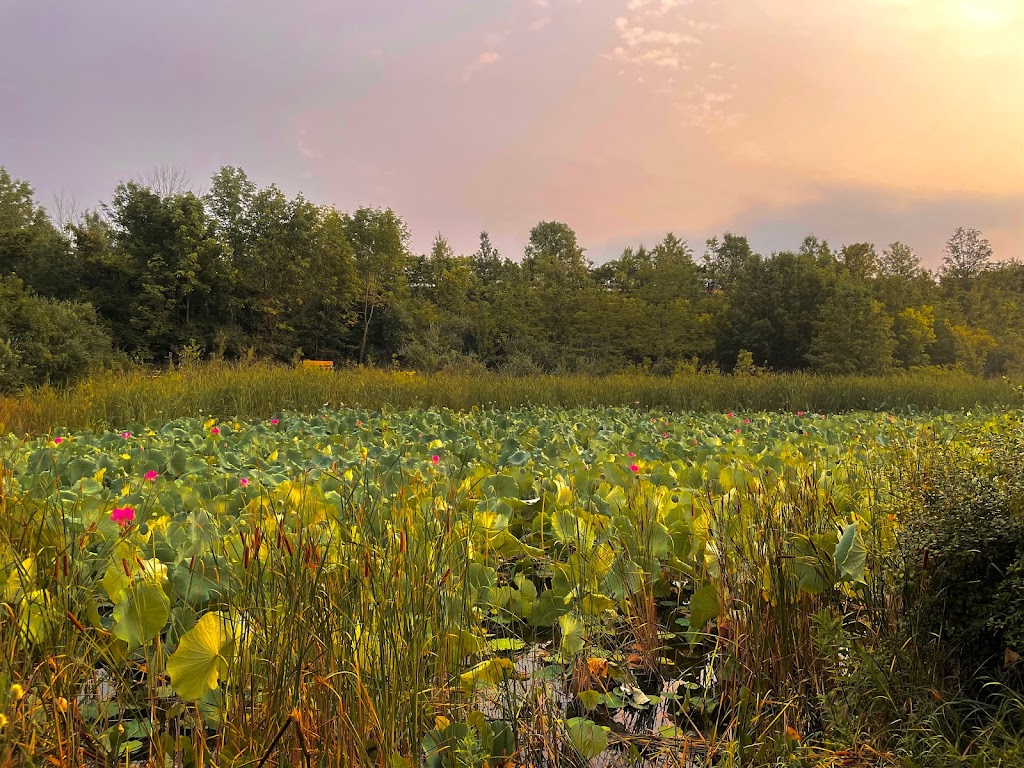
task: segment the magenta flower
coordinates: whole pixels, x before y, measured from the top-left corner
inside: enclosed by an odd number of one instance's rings
[[[662,435],[662,437],[667,439],[669,435],[669,433],[667,432],[663,432]]]
[[[752,421],[748,418],[747,418],[745,419],[744,420],[744,424],[750,424],[751,422]]]
[[[629,468],[634,474],[639,472],[640,467],[636,464],[631,464]]]
[[[154,470],[149,470],[151,471],[146,472],[144,477],[146,482],[152,482],[156,480],[158,476],[158,472]]]
[[[635,456],[636,455],[632,452],[628,452],[628,456],[631,458],[634,458]]]
[[[432,464],[435,465],[439,464],[440,458],[438,455],[432,455],[431,460]]]
[[[60,437],[57,437],[53,439],[54,443],[59,445],[63,442],[64,438]]]
[[[797,411],[796,415],[799,417],[801,417],[805,415],[805,412],[803,411]]]
[[[279,424],[279,419],[275,418],[274,418],[270,420],[271,425],[273,425],[275,426]]]
[[[250,481],[248,478],[244,477],[239,479],[239,484],[243,487],[245,487],[249,485]]]
[[[131,432],[127,431],[125,431],[120,433],[120,435],[123,439],[127,440],[131,438],[132,436]]]
[[[215,426],[211,428],[210,433],[213,435],[218,435],[221,433],[220,432],[219,428]]]
[[[130,524],[135,519],[135,510],[129,506],[130,507],[118,508],[114,508],[110,515],[110,519],[115,522],[123,528]]]
[[[728,418],[730,419],[734,417],[734,412],[730,412],[726,414],[726,418]]]

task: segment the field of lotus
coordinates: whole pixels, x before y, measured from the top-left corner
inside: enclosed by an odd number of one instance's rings
[[[0,765],[85,765],[236,766],[279,765],[480,766],[513,765],[757,765],[784,750],[814,754],[821,693],[844,674],[845,646],[872,630],[886,579],[883,563],[898,528],[899,478],[892,473],[923,441],[952,440],[965,431],[1019,429],[1017,415],[745,414],[692,415],[624,408],[530,410],[333,410],[250,422],[183,419],[102,433],[72,432],[0,442]]]

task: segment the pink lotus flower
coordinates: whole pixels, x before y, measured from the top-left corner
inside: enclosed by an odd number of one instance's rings
[[[270,420],[270,424],[276,426],[279,424],[279,419],[275,418],[274,418]]]
[[[154,470],[149,470],[151,471],[146,472],[144,477],[146,482],[152,482],[156,480],[158,476],[158,472]]]
[[[440,458],[438,455],[432,455],[431,460],[432,464],[435,465],[439,464]]]
[[[240,478],[239,482],[240,486],[245,487],[249,485],[250,484],[250,480],[248,478],[244,477]]]
[[[219,428],[215,426],[211,428],[210,433],[213,435],[218,435],[221,433],[220,432]]]
[[[120,435],[123,439],[127,440],[131,438],[132,436],[131,432],[127,431],[125,431],[120,433]]]
[[[640,467],[636,464],[631,464],[629,468],[634,474],[639,472]]]
[[[57,437],[53,439],[54,443],[59,445],[63,442],[64,438],[60,437]]]
[[[130,507],[118,508],[113,508],[109,518],[123,528],[130,524],[135,519],[135,510],[129,506]]]

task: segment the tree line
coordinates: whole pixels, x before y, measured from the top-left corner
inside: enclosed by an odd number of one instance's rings
[[[226,166],[213,176],[208,193],[198,195],[167,175],[122,183],[99,209],[55,220],[35,199],[31,186],[0,167],[0,389],[69,380],[92,367],[116,360],[161,364],[169,361],[252,357],[288,361],[306,358],[431,370],[476,367],[517,373],[640,370],[666,375],[689,370],[875,373],[931,366],[955,367],[988,377],[1024,371],[1024,264],[994,261],[991,245],[978,230],[958,228],[946,245],[942,267],[931,273],[908,245],[853,243],[837,249],[811,235],[796,249],[759,255],[743,236],[730,233],[707,241],[700,252],[670,233],[654,246],[627,247],[617,259],[598,265],[589,262],[572,229],[562,222],[541,222],[533,228],[521,259],[503,257],[482,232],[476,252],[458,256],[440,234],[427,254],[412,253],[409,228],[396,212],[371,206],[347,213],[253,183],[241,169]]]

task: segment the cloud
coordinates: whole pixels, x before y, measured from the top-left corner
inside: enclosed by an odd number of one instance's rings
[[[299,129],[296,133],[296,148],[299,154],[305,159],[312,160],[320,158],[321,154],[310,145],[306,139],[308,132],[304,129]]]
[[[684,7],[692,4],[694,0],[628,0],[626,7],[628,11],[648,16],[662,16],[671,12],[676,9]]]
[[[494,64],[503,59],[500,53],[491,51],[479,54],[475,61],[468,66],[465,71],[463,77],[463,82],[468,82],[474,75],[477,72],[483,68]]]
[[[530,24],[529,27],[531,31],[540,31],[547,27],[550,24],[552,20],[550,16],[545,16],[537,19]]]
[[[613,22],[618,39],[607,58],[624,66],[620,73],[633,78],[682,116],[683,124],[709,129],[732,118],[734,96],[725,74],[730,71],[720,65],[713,51],[703,50],[721,29],[723,15],[715,0],[704,0],[699,4],[689,0],[625,0],[622,12]],[[686,71],[685,79],[677,81],[673,72]]]
[[[616,18],[614,24],[621,45],[613,49],[613,59],[623,62],[677,67],[682,60],[691,58],[687,49],[699,45],[704,41],[693,33],[716,28],[712,22],[694,19],[679,10],[690,3],[683,0],[629,0],[626,6],[627,13]]]

